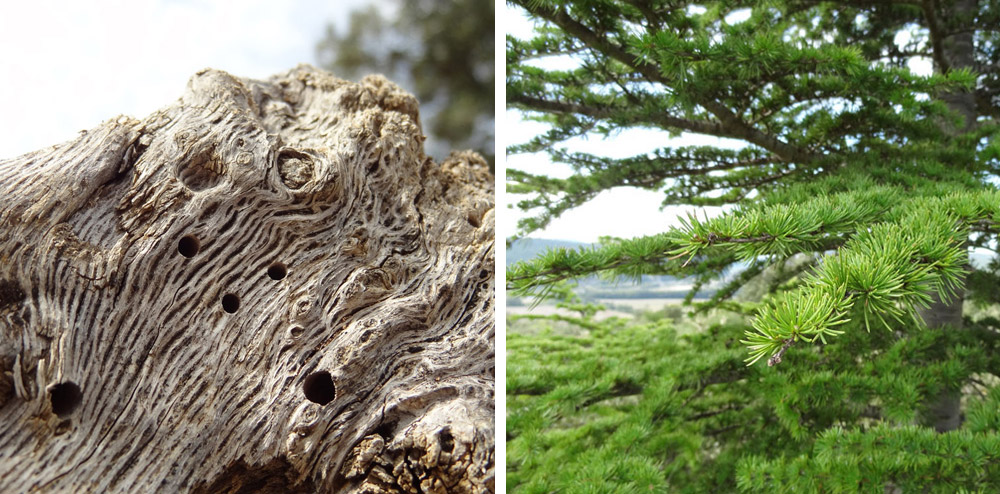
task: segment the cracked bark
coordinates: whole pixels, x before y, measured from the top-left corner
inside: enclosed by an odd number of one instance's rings
[[[212,69],[195,74],[181,100],[141,120],[122,117],[85,132],[73,141],[0,162],[0,459],[0,492],[295,492],[494,492],[494,182],[482,157],[469,152],[455,153],[438,165],[424,155],[416,99],[378,75],[353,84],[304,65],[266,81],[246,80]]]

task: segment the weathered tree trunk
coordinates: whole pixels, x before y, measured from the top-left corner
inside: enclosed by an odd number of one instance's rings
[[[141,121],[123,117],[81,134],[77,140],[0,163],[0,492],[241,492],[492,492],[494,488],[494,204],[492,180],[485,162],[473,153],[456,153],[438,165],[424,155],[416,100],[380,76],[352,84],[307,66],[265,81],[242,80],[212,69],[195,74],[181,100]]]

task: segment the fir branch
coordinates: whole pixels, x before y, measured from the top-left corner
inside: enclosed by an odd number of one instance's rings
[[[709,436],[716,436],[729,431],[744,427],[748,425],[748,423],[737,423],[724,427],[716,429],[710,429],[705,431],[705,434]]]
[[[779,350],[773,355],[768,359],[767,363],[769,367],[776,365],[782,362],[782,358],[784,354],[795,342],[795,338],[790,338],[785,340],[783,344]]]
[[[737,137],[736,135],[727,133],[721,125],[715,122],[703,121],[680,118],[661,113],[650,115],[637,115],[628,119],[622,119],[622,109],[618,108],[565,102],[528,96],[523,94],[509,94],[507,100],[510,105],[524,109],[549,112],[581,114],[594,118],[619,121],[623,123],[636,124],[653,124],[668,129],[681,129],[704,134],[722,137]]]
[[[998,231],[996,227],[1000,224],[1000,222],[995,221],[990,219],[980,219],[968,223],[970,230],[975,232],[990,233],[997,233]]]
[[[661,31],[664,27],[660,20],[656,15],[656,13],[651,10],[649,5],[640,0],[626,0],[627,3],[637,9],[644,17],[647,23],[647,31],[651,34],[657,31]]]
[[[521,5],[531,14],[554,23],[567,32],[606,55],[624,64],[633,68],[651,82],[656,82],[671,88],[671,81],[660,75],[659,70],[653,65],[645,62],[630,54],[622,47],[604,38],[573,18],[563,10],[558,8],[549,8],[527,2]],[[748,125],[723,105],[713,101],[701,100],[696,102],[717,117],[728,136],[742,139],[773,152],[777,155],[789,161],[803,163],[807,163],[814,158],[798,148],[775,137],[764,133]],[[700,131],[692,129],[695,133]]]
[[[637,185],[637,183],[653,185],[665,178],[705,175],[715,171],[722,171],[750,167],[758,167],[777,163],[776,157],[759,156],[740,159],[736,153],[728,155],[714,148],[676,148],[660,150],[653,158],[643,155],[619,159],[613,159],[585,153],[568,153],[563,150],[553,150],[550,155],[554,161],[570,164],[577,170],[587,170],[592,174],[615,172],[626,176],[629,182],[621,181],[622,185]],[[754,149],[743,149],[740,154],[746,154]],[[715,156],[707,156],[710,152]]]
[[[746,238],[728,237],[721,236],[715,233],[709,233],[705,239],[702,239],[696,235],[691,238],[693,242],[702,242],[709,246],[713,245],[718,242],[738,244],[745,243],[768,242],[774,240],[775,236],[765,233],[759,236]]]
[[[574,408],[578,411],[605,400],[629,396],[634,396],[643,393],[643,386],[629,382],[617,382],[609,390],[597,393],[576,404]]]
[[[697,309],[698,312],[703,312],[711,308],[718,307],[722,302],[730,300],[737,291],[748,283],[752,279],[764,272],[766,264],[762,262],[756,261],[736,276],[725,285],[717,290],[708,302],[700,304]]]
[[[724,407],[719,409],[706,411],[685,417],[685,421],[696,421],[716,416],[731,411],[738,411],[744,409],[745,407],[738,404],[731,403]]]
[[[590,330],[595,330],[599,328],[600,324],[592,320],[585,318],[567,316],[560,314],[547,315],[527,314],[513,314],[507,316],[508,321],[512,322],[520,320],[554,320],[564,322]]]
[[[642,243],[647,239],[637,239],[623,242],[624,248],[620,245],[607,247],[603,249],[596,248],[573,251],[564,250],[552,251],[531,262],[524,262],[516,264],[507,270],[506,289],[520,295],[532,295],[536,289],[568,279],[584,277],[601,272],[626,272],[633,277],[648,270],[659,273],[669,273],[680,274],[685,268],[670,252],[673,248],[670,243],[657,243],[654,249],[643,248],[647,252],[640,255],[629,255],[622,252]],[[728,266],[736,260],[733,255],[707,256],[699,266],[705,269]]]

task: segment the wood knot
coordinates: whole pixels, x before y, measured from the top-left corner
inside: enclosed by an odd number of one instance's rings
[[[178,165],[177,174],[178,179],[189,189],[193,191],[199,191],[215,187],[219,183],[221,176],[226,172],[224,162],[214,150],[206,150],[197,154],[191,159]]]
[[[346,240],[340,249],[341,253],[355,257],[364,257],[367,253],[367,230],[363,228],[359,228],[349,237]]]
[[[279,175],[283,184],[290,189],[295,190],[302,188],[308,182],[313,179],[315,164],[312,157],[300,151],[290,148],[285,148],[278,153],[277,162]]]

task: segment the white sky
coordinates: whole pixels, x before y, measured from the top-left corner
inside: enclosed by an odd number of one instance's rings
[[[566,212],[554,220],[545,229],[531,233],[528,237],[594,242],[601,236],[632,238],[660,233],[678,224],[677,217],[696,211],[699,217],[718,215],[721,209],[673,206],[660,210],[664,195],[658,192],[629,187],[619,187],[602,193],[587,203]],[[624,157],[663,147],[668,144],[668,137],[662,131],[630,130],[608,139],[571,139],[564,143],[568,149],[610,157]],[[568,165],[552,163],[544,153],[507,156],[506,167],[561,178],[568,177],[572,171]],[[548,128],[544,124],[523,121],[518,111],[507,111],[504,119],[506,144],[524,143]],[[530,38],[532,31],[532,24],[519,8],[506,6],[503,17],[505,32],[521,39]],[[499,235],[509,236],[515,233],[517,221],[526,216],[521,210],[508,208],[498,216]],[[727,145],[741,147],[741,143],[703,136],[685,134],[678,140],[669,140],[669,145]],[[547,68],[573,64],[565,60],[545,62]],[[507,195],[507,203],[511,204],[519,200],[519,196]]]
[[[141,118],[179,98],[194,72],[207,67],[221,69],[238,76],[264,78],[304,62],[316,64],[315,46],[323,37],[328,21],[344,29],[351,9],[379,1],[361,0],[237,0],[159,0],[147,1],[103,0],[95,1],[70,1],[6,2],[0,10],[0,46],[4,47],[0,68],[0,158],[7,158],[74,138],[79,130],[89,129],[120,114]]]
[[[543,230],[531,233],[528,237],[594,242],[601,236],[629,238],[660,233],[678,224],[677,217],[696,211],[699,217],[718,215],[721,209],[684,206],[671,206],[660,210],[664,194],[632,187],[618,187],[601,193],[595,199],[564,213]],[[692,145],[718,145],[738,147],[740,142],[686,133],[678,139],[669,139],[661,130],[628,130],[608,139],[593,138],[589,139],[576,138],[565,141],[565,147],[571,150],[615,158],[621,158],[662,147],[668,143],[675,146]],[[573,172],[568,165],[552,163],[544,152],[508,156],[506,166],[532,173],[561,178],[569,177]],[[546,129],[545,125],[523,120],[517,111],[506,111],[507,140],[512,143],[526,142]],[[507,209],[501,218],[503,230],[508,236],[516,232],[516,222],[526,215],[516,209]],[[525,196],[507,195],[507,203],[513,203]]]

